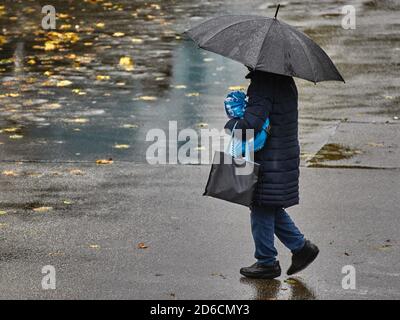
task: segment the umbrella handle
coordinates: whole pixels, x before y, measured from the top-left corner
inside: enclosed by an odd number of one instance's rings
[[[278,18],[277,17],[278,12],[280,7],[280,4],[278,4],[275,14],[274,19]]]

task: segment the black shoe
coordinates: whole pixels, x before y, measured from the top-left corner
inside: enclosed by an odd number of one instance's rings
[[[319,250],[317,246],[312,243],[308,240],[306,240],[303,248],[292,256],[292,263],[290,267],[287,272],[288,275],[292,275],[299,272],[303,270],[311,264],[316,258],[319,252]]]
[[[279,263],[279,261],[277,261],[271,266],[263,265],[259,263],[256,263],[249,267],[245,267],[240,269],[240,273],[244,276],[249,278],[266,279],[273,279],[280,276],[281,274],[281,269]]]

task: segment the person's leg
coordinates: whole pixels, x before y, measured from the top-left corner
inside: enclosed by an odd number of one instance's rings
[[[252,233],[255,245],[255,257],[259,264],[268,265],[272,265],[276,262],[277,251],[274,246],[274,226],[275,214],[276,208],[260,207],[256,206],[251,209],[251,223]]]
[[[295,253],[302,249],[305,243],[304,235],[300,231],[295,224],[286,211],[283,208],[276,211],[275,218],[275,233],[278,238],[287,248],[291,250],[292,253]]]

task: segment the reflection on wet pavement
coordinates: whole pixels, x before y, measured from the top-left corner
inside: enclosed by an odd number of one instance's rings
[[[230,86],[248,86],[244,77],[246,70],[239,64],[196,48],[191,42],[182,39],[181,32],[207,17],[228,13],[245,13],[271,15],[275,5],[261,1],[223,1],[155,1],[151,2],[120,0],[116,1],[90,0],[69,2],[60,0],[52,2],[57,12],[57,30],[42,30],[40,23],[43,16],[38,1],[3,1],[0,7],[0,76],[2,84],[0,91],[0,140],[1,160],[41,160],[76,161],[112,158],[116,160],[144,161],[146,149],[150,143],[145,141],[146,133],[153,128],[167,129],[169,120],[178,120],[178,129],[191,128],[199,130],[198,123],[207,123],[208,127],[221,129],[225,120],[222,101]],[[397,121],[399,112],[399,79],[396,73],[399,62],[400,40],[396,30],[399,6],[396,1],[354,1],[357,12],[357,30],[345,30],[341,28],[341,1],[329,0],[323,4],[311,1],[288,1],[283,4],[280,13],[281,18],[305,31],[329,53],[346,79],[346,84],[332,83],[313,84],[298,80],[301,113],[300,132],[304,153],[310,152],[315,141],[313,137],[328,123],[345,119],[357,121]]]
[[[252,299],[257,300],[275,300],[279,299],[294,300],[312,300],[316,299],[315,295],[311,289],[299,278],[289,278],[282,282],[275,279],[271,280],[253,279],[246,278],[242,277],[239,281],[243,284],[249,285],[254,291]]]

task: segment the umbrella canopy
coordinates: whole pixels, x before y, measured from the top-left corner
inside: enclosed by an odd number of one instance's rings
[[[333,80],[345,82],[343,78],[325,51],[306,35],[295,28],[277,19],[277,12],[273,18],[251,15],[229,15],[212,18],[185,32],[200,48],[213,52],[240,62],[252,69],[301,78],[314,82]]]

